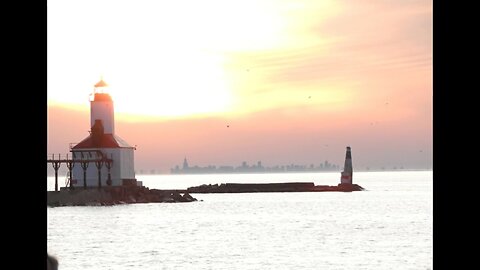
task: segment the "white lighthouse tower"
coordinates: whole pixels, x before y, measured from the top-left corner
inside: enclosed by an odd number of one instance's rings
[[[114,106],[112,98],[106,91],[108,85],[102,78],[94,87],[93,97],[90,103],[91,125],[90,135],[79,143],[71,148],[72,156],[75,164],[72,171],[72,185],[75,187],[95,187],[131,185],[137,185],[134,169],[134,152],[135,148],[131,146],[115,134],[114,111]],[[87,162],[100,159],[107,158],[112,162]]]

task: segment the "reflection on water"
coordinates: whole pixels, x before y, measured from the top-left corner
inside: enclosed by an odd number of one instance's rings
[[[421,172],[357,172],[353,181],[368,191],[346,193],[265,193],[235,194],[193,194],[203,202],[167,204],[138,204],[101,207],[66,207],[48,208],[48,251],[59,259],[60,269],[174,269],[179,268],[202,269],[430,269],[432,264],[432,171]],[[137,176],[149,188],[184,188],[201,184],[231,182],[268,182],[313,181],[317,184],[337,184],[340,173],[303,173],[297,174],[215,175],[183,175]],[[53,178],[49,178],[48,185],[53,184]]]

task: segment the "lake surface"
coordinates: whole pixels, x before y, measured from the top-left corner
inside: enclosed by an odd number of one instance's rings
[[[285,269],[432,269],[432,228],[433,222],[432,193],[433,177],[431,171],[354,172],[354,182],[364,187],[366,191],[347,193],[336,192],[302,193],[191,194],[196,198],[203,201],[188,203],[160,203],[91,207],[84,206],[47,208],[47,251],[59,259],[60,269]],[[181,189],[202,184],[211,184],[231,182],[243,183],[290,182],[296,181],[313,182],[317,185],[337,185],[341,173],[283,173],[277,174],[152,175],[138,175],[137,179],[149,188],[170,189],[176,188]],[[54,190],[54,177],[47,177],[47,190]],[[60,178],[59,185],[64,187],[64,179]]]

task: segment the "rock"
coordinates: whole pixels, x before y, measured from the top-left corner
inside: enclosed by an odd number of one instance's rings
[[[176,202],[183,202],[184,200],[184,198],[180,195],[181,194],[177,192],[173,192],[170,197]]]
[[[186,202],[197,201],[187,191],[183,196],[178,192],[171,192],[163,190],[152,190],[145,188],[108,187],[101,190],[95,189],[89,189],[85,190],[81,189],[77,189],[73,191],[67,189],[57,192],[47,191],[47,207],[66,206],[108,206],[120,204],[141,203],[148,203],[155,202],[159,203],[164,202]]]
[[[161,200],[163,201],[161,202],[172,203],[176,201],[171,197],[165,197]]]
[[[198,200],[193,197],[187,192],[183,195],[183,199],[188,202],[196,201]]]
[[[141,197],[137,199],[136,202],[139,203],[148,203],[149,201],[143,196],[139,196]]]

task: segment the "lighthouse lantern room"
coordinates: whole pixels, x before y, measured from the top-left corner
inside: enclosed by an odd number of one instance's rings
[[[91,128],[89,136],[71,148],[72,156],[76,165],[72,170],[72,185],[75,187],[91,187],[137,185],[134,169],[134,152],[135,148],[131,146],[117,135],[115,134],[114,111],[114,106],[113,101],[110,95],[107,91],[108,85],[102,78],[98,83],[94,85],[94,90],[90,102],[90,124]],[[91,161],[96,159],[96,163]]]

